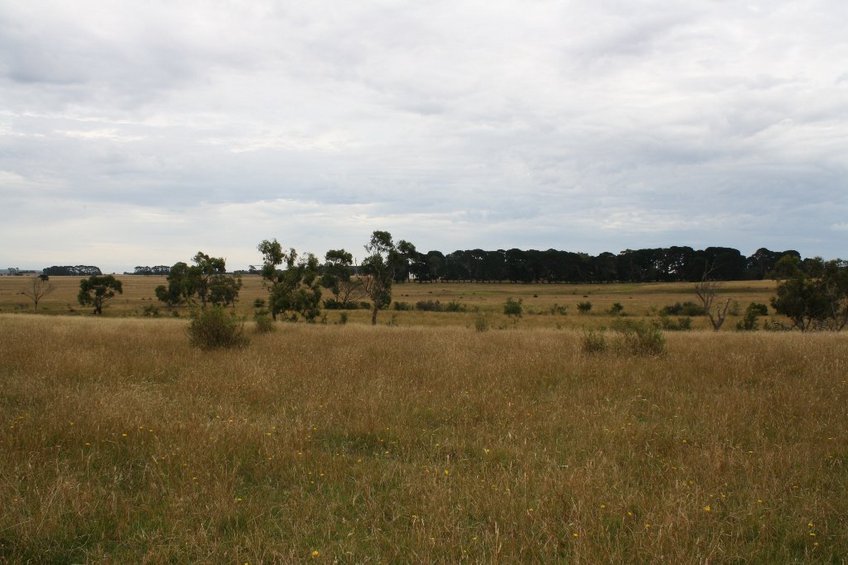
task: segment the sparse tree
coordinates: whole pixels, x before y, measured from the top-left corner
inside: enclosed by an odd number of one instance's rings
[[[365,249],[368,254],[362,264],[362,282],[364,291],[372,303],[372,325],[376,325],[379,310],[388,307],[391,302],[391,292],[395,273],[394,268],[396,264],[392,258],[397,252],[390,233],[386,231],[374,231]]]
[[[82,279],[80,285],[80,290],[78,294],[78,301],[82,306],[91,305],[95,308],[93,312],[96,315],[101,315],[103,306],[105,302],[114,297],[116,293],[122,294],[122,283],[112,275],[92,275],[87,279]]]
[[[522,299],[515,300],[510,296],[504,304],[504,309],[503,307],[504,314],[511,318],[515,321],[523,316],[523,303]]]
[[[49,281],[49,277],[43,274],[34,277],[27,283],[27,287],[21,292],[21,294],[28,297],[33,303],[33,310],[37,311],[38,305],[41,299],[55,290],[55,287]]]
[[[779,263],[781,268],[775,270],[781,281],[777,288],[777,295],[772,298],[771,302],[777,313],[787,316],[798,329],[805,331],[812,329],[822,329],[840,331],[848,324],[848,264],[840,260],[824,261],[820,258],[806,260],[803,264],[795,257],[781,259]]]
[[[201,307],[205,308],[208,303],[220,306],[234,305],[237,300],[242,284],[241,278],[230,275],[226,273],[225,259],[212,257],[202,252],[198,252],[193,259],[194,265],[190,266],[183,262],[178,262],[172,266],[167,278],[168,285],[160,285],[155,290],[156,297],[170,307],[192,303],[196,296],[200,301]]]
[[[322,287],[329,289],[333,293],[336,306],[343,308],[362,293],[362,279],[354,278],[352,273],[353,255],[343,249],[329,250],[325,255],[325,261],[320,282]]]
[[[710,275],[714,268],[708,266],[705,270],[701,281],[695,284],[695,293],[700,301],[705,312],[712,326],[714,331],[719,331],[725,320],[731,305],[732,300],[728,298],[724,300],[719,299],[720,287],[720,283],[710,279]]]
[[[296,320],[298,315],[311,322],[320,314],[320,303],[321,293],[318,275],[318,260],[311,252],[298,262],[298,254],[294,249],[284,252],[278,241],[274,240],[264,240],[258,245],[258,249],[263,255],[262,275],[269,293],[269,306],[273,319],[276,320],[278,314],[285,314],[290,320]],[[286,269],[277,268],[285,262]]]

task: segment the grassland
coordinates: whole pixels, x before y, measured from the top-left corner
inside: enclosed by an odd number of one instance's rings
[[[668,354],[658,357],[581,353],[579,330],[532,327],[533,314],[505,331],[478,332],[452,322],[442,326],[283,325],[273,334],[253,335],[247,349],[205,352],[188,347],[184,320],[123,318],[117,302],[108,317],[0,315],[0,562],[327,562],[409,562],[730,563],[845,562],[848,556],[848,346],[845,334],[694,332],[668,334]],[[511,285],[493,285],[469,302],[495,310],[506,295],[524,296],[526,305],[568,302],[560,292],[593,292],[566,286],[519,295]],[[626,312],[678,300],[675,289],[657,287],[655,293],[617,288]],[[409,285],[409,292],[437,292],[437,286]],[[566,320],[591,319],[568,312]],[[127,300],[145,293],[128,289]]]
[[[508,298],[523,299],[525,314],[516,325],[526,328],[578,328],[610,325],[616,317],[607,314],[614,302],[623,305],[625,315],[637,318],[655,318],[658,310],[664,306],[676,303],[696,300],[692,283],[615,284],[576,285],[572,284],[532,284],[406,283],[394,285],[393,300],[414,306],[416,302],[431,300],[446,304],[453,301],[462,305],[464,312],[430,312],[389,310],[381,313],[379,322],[402,326],[450,326],[473,327],[478,313],[485,315],[493,328],[513,327],[516,322],[503,315],[503,304]],[[164,277],[148,276],[119,276],[125,291],[107,303],[103,315],[111,317],[142,316],[146,307],[156,307],[163,317],[173,313],[155,299],[154,288],[166,282]],[[76,301],[80,277],[51,277],[55,291],[45,297],[39,305],[39,314],[88,315],[91,309],[80,306]],[[775,293],[775,281],[741,281],[722,283],[721,295],[738,303],[740,314],[751,301],[766,304]],[[32,312],[32,302],[20,293],[26,286],[27,279],[20,277],[0,277],[0,312]],[[245,276],[236,311],[247,318],[252,315],[254,299],[268,297],[259,276]],[[351,323],[370,323],[370,313],[361,310],[347,312]],[[589,315],[578,315],[577,303],[590,301],[593,307]],[[707,328],[708,321],[701,317],[693,319],[693,328]],[[327,311],[327,323],[338,322],[339,312]],[[723,329],[733,329],[739,316],[730,316]],[[552,314],[553,307],[566,307],[565,314]],[[189,312],[185,308],[175,311],[184,317]]]

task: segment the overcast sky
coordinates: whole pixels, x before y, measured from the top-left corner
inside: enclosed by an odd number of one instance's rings
[[[40,268],[56,264],[94,264],[109,272],[186,260],[199,250],[226,258],[231,269],[258,263],[257,242],[272,238],[303,252],[345,247],[361,259],[369,233],[378,228],[415,243],[420,251],[511,247],[596,252],[673,245],[737,247],[747,256],[759,247],[799,250],[804,256],[848,257],[848,3],[844,0],[581,0],[357,2],[0,0],[0,267]]]

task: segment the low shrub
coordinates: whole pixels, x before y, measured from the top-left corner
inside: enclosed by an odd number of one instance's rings
[[[257,333],[269,333],[275,331],[276,328],[272,317],[265,311],[261,311],[254,314],[255,328]]]
[[[505,303],[503,309],[504,314],[510,317],[518,318],[522,317],[523,313],[523,308],[522,299],[518,299],[517,301],[510,297]]]
[[[755,331],[758,327],[758,317],[768,315],[768,308],[765,304],[751,302],[746,309],[743,320],[739,321],[736,328],[741,331]]]
[[[609,312],[610,315],[617,316],[622,314],[624,309],[623,305],[620,303],[616,302],[610,307]]]
[[[475,327],[476,331],[480,332],[484,332],[489,330],[489,322],[487,317],[483,313],[478,313],[475,319]]]
[[[608,349],[606,338],[603,330],[589,330],[584,332],[581,341],[581,352],[588,354],[603,353]]]
[[[647,323],[643,321],[629,321],[617,323],[614,328],[621,338],[621,346],[628,352],[634,355],[649,356],[658,356],[664,354],[666,350],[666,342],[665,337],[660,329],[655,325]]]
[[[680,317],[673,319],[665,315],[661,315],[658,320],[657,324],[660,329],[667,331],[688,331],[692,329],[692,321],[691,317]]]
[[[187,329],[191,345],[207,350],[221,348],[228,348],[243,347],[249,342],[244,333],[244,325],[234,314],[219,306],[213,306],[194,313]]]
[[[691,301],[688,301],[683,303],[678,302],[672,305],[663,307],[660,311],[660,315],[671,316],[704,316],[706,313],[703,307]]]
[[[579,313],[582,314],[587,314],[591,311],[592,307],[592,303],[588,301],[584,301],[577,304],[577,308]]]
[[[407,302],[394,301],[393,306],[394,310],[399,311],[409,311],[413,310],[413,306]]]

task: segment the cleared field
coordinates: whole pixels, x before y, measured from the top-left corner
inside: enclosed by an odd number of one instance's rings
[[[393,287],[393,300],[414,306],[417,301],[459,302],[466,312],[428,312],[387,310],[380,314],[379,322],[405,326],[442,326],[449,325],[473,327],[478,311],[488,316],[493,327],[511,327],[515,322],[503,315],[503,304],[508,298],[521,299],[526,313],[518,323],[519,327],[595,327],[609,324],[616,318],[607,314],[614,302],[623,305],[625,315],[639,317],[653,317],[661,307],[679,302],[696,301],[692,283],[610,284],[589,285],[546,284],[404,283]],[[157,306],[162,316],[172,315],[155,297],[154,288],[166,282],[164,277],[147,276],[119,276],[125,291],[108,302],[104,312],[105,316],[141,316],[146,306]],[[39,313],[74,315],[90,314],[90,308],[81,307],[76,301],[80,277],[51,277],[51,282],[57,289],[44,298],[39,306]],[[722,284],[721,295],[738,302],[740,314],[751,301],[767,304],[775,292],[775,281],[736,281]],[[0,277],[0,312],[26,312],[32,310],[32,302],[20,294],[28,282],[24,277]],[[259,276],[244,276],[237,312],[249,318],[255,298],[268,298]],[[349,311],[349,320],[354,323],[370,323],[370,315],[365,311]],[[593,303],[590,315],[578,315],[577,304],[586,301]],[[339,311],[326,311],[328,323],[338,322]],[[723,329],[733,329],[739,317],[730,316]],[[709,322],[695,317],[693,327],[702,329]],[[553,307],[566,307],[566,315],[552,313]],[[187,309],[180,309],[179,314],[186,315]],[[331,297],[327,290],[324,296]]]
[[[205,353],[188,347],[184,320],[0,315],[0,562],[70,562],[572,562],[576,563],[843,562],[848,558],[848,345],[845,334],[698,332],[668,334],[668,354],[658,358],[581,354],[579,331],[522,328],[481,333],[461,327],[372,327],[364,325],[283,325],[274,334],[254,335],[247,349]]]

